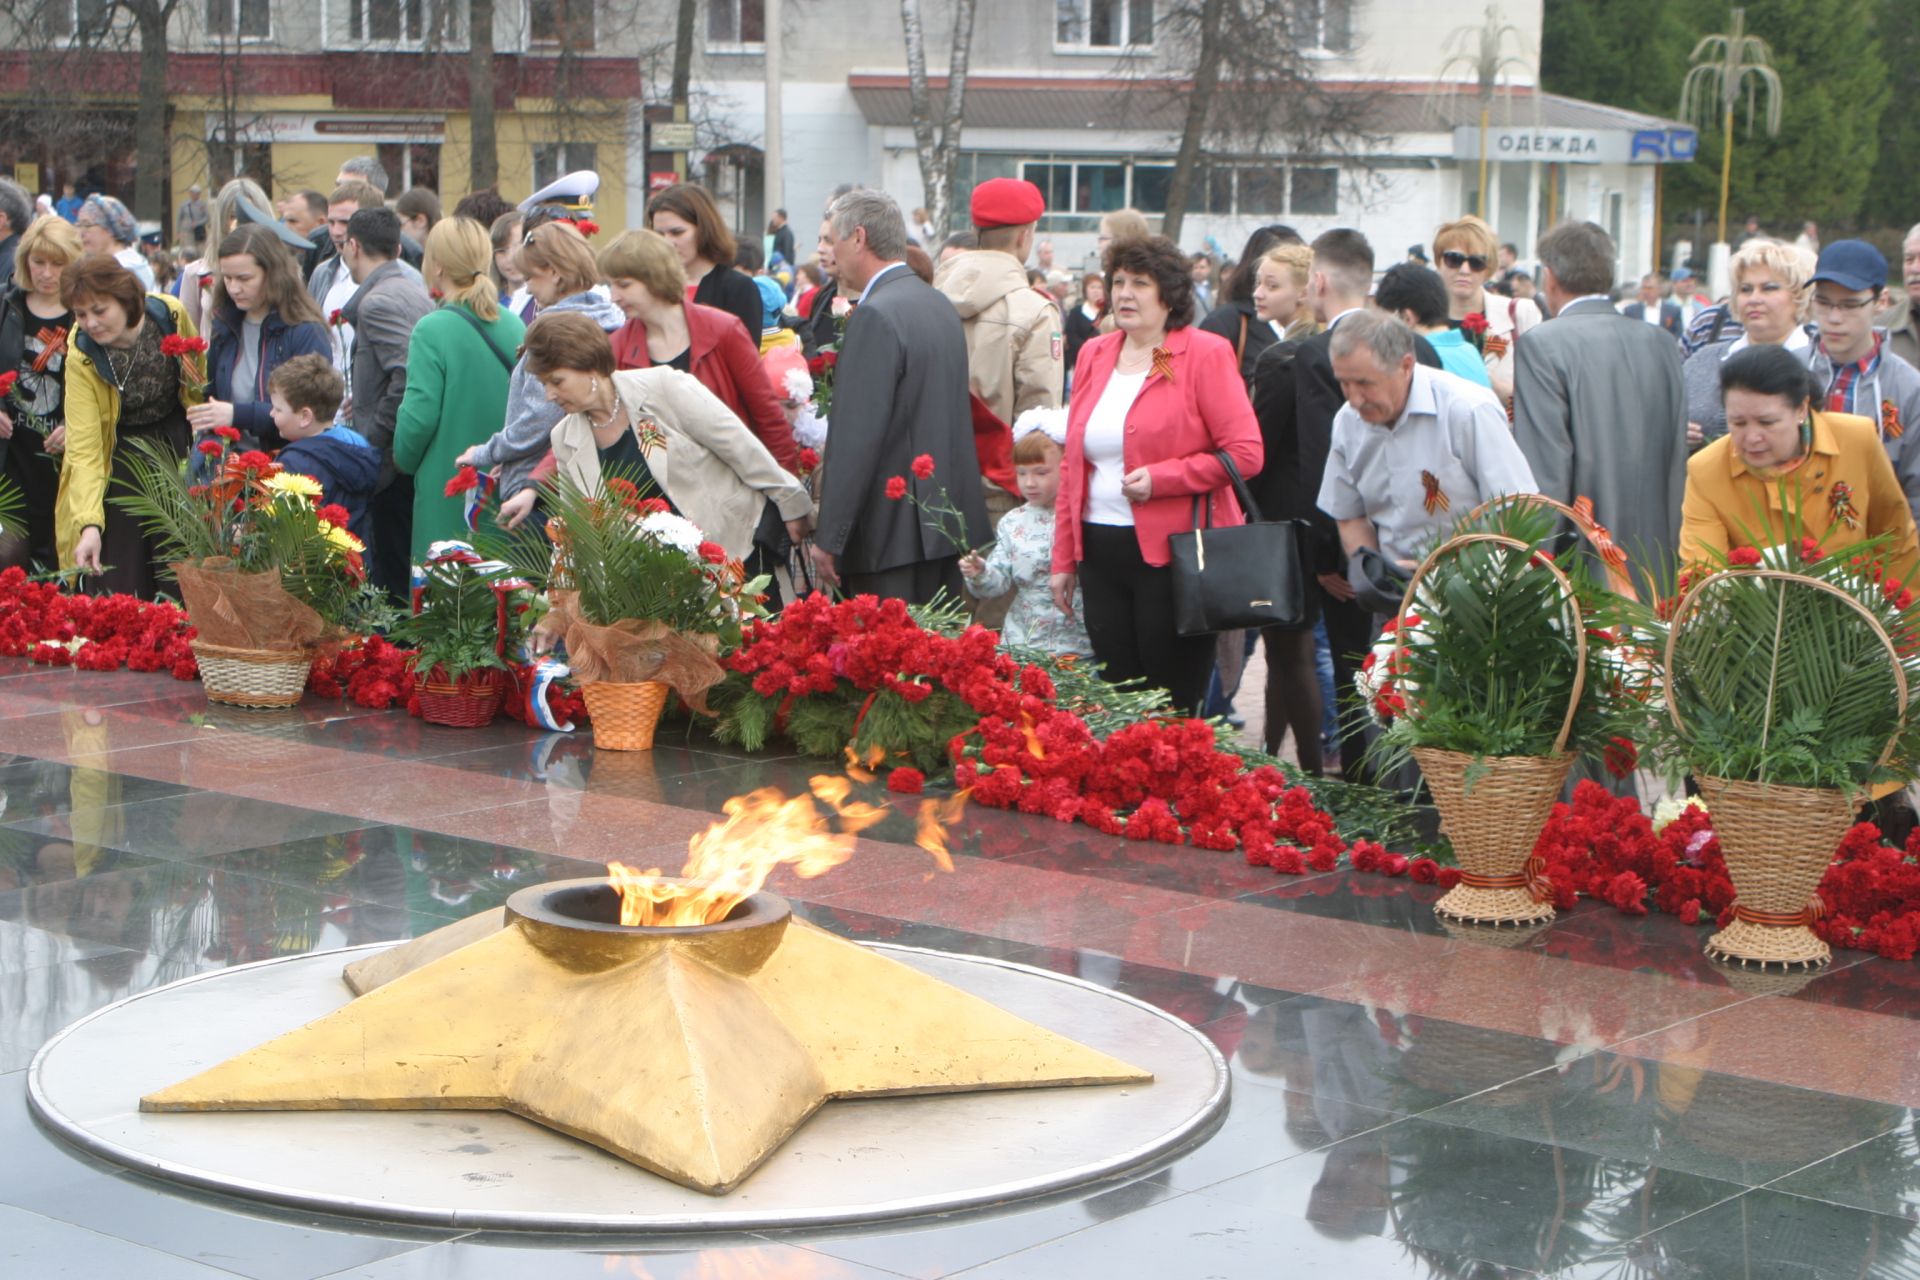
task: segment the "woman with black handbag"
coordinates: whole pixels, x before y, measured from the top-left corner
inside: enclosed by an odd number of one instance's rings
[[[1080,586],[1093,653],[1108,680],[1141,679],[1169,691],[1176,710],[1197,713],[1213,666],[1214,640],[1210,634],[1182,634],[1177,622],[1171,536],[1194,532],[1196,508],[1215,530],[1244,523],[1223,456],[1245,476],[1259,472],[1263,456],[1259,432],[1230,342],[1192,327],[1194,308],[1189,259],[1164,236],[1118,239],[1106,250],[1106,290],[1117,331],[1087,341],[1077,362],[1056,516],[1052,585],[1055,604],[1071,617],[1074,588]]]

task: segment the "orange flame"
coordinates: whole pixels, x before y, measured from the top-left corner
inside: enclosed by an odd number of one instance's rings
[[[917,817],[916,845],[930,854],[941,871],[951,872],[955,869],[948,850],[947,829],[959,820],[967,802],[969,792],[963,791],[945,799],[927,798],[922,800]]]
[[[1046,753],[1034,727],[1034,721],[1031,715],[1023,711],[1021,715],[1021,731],[1025,739],[1030,754],[1037,759],[1046,759]]]
[[[621,925],[647,927],[699,925],[722,922],[742,902],[760,889],[776,868],[789,865],[802,879],[820,876],[852,857],[858,835],[886,818],[887,808],[851,798],[854,784],[848,777],[823,775],[810,779],[810,793],[787,799],[775,788],[763,788],[725,802],[725,819],[693,837],[679,883],[663,878],[660,868],[641,870],[615,861],[608,866],[609,880],[621,896]],[[945,832],[937,823],[957,818],[965,796],[922,808],[920,847],[927,848],[948,871],[952,864],[945,852]],[[929,818],[928,808],[951,813],[950,819]]]

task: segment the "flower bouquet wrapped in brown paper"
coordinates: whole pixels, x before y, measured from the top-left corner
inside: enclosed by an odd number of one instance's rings
[[[647,751],[670,689],[703,710],[705,691],[725,678],[718,656],[738,645],[743,619],[765,613],[758,600],[767,580],[747,580],[741,565],[660,497],[643,494],[634,479],[611,467],[599,490],[586,494],[561,477],[543,492],[550,518],[546,531],[525,528],[488,549],[528,577],[546,577],[552,609],[536,630],[545,642],[562,641],[591,718],[597,747]]]
[[[378,628],[392,615],[381,593],[366,582],[361,545],[348,530],[345,510],[319,503],[322,487],[310,477],[285,472],[261,451],[230,453],[230,441],[217,433],[198,447],[215,458],[215,472],[207,484],[189,484],[183,460],[162,445],[136,440],[130,483],[112,500],[140,520],[157,540],[180,589],[183,604],[199,635],[193,644],[209,700],[240,706],[285,707],[299,701],[314,651],[329,640]]]

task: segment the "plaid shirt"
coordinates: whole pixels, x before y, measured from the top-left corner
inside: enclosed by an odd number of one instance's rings
[[[1834,376],[1828,390],[1825,408],[1830,412],[1857,414],[1879,421],[1879,405],[1869,403],[1864,412],[1855,405],[1862,388],[1868,385],[1878,370],[1882,353],[1882,337],[1876,332],[1871,352],[1858,361],[1836,367]]]

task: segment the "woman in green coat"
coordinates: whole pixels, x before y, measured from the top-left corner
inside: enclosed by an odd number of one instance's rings
[[[422,563],[433,541],[469,538],[460,497],[447,497],[444,490],[457,471],[456,459],[469,448],[490,438],[504,423],[511,375],[525,328],[520,318],[501,310],[491,276],[492,246],[489,231],[475,220],[456,217],[439,222],[428,235],[423,264],[424,281],[445,301],[415,326],[408,350],[406,389],[398,413],[392,450],[397,469],[416,478],[411,553],[414,564]]]

